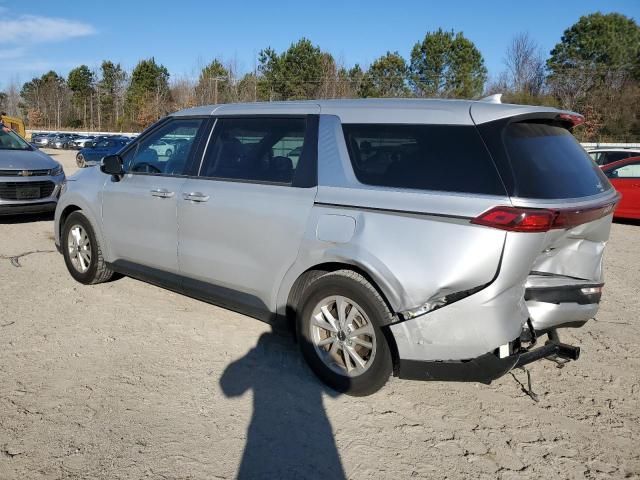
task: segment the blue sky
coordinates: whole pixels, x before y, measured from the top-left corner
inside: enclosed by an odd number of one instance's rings
[[[195,76],[199,68],[215,57],[235,61],[242,72],[252,70],[259,50],[270,45],[279,52],[304,35],[348,66],[358,63],[366,66],[388,50],[397,51],[407,58],[413,45],[424,37],[425,33],[440,28],[461,31],[474,42],[483,55],[491,76],[503,70],[503,57],[508,42],[517,32],[528,31],[547,55],[564,31],[584,14],[595,12],[619,12],[640,21],[640,0],[537,0],[533,2],[506,1],[480,2],[467,1],[391,0],[347,1],[322,0],[318,2],[237,0],[230,2],[183,0],[176,1],[150,0],[92,0],[31,1],[0,0],[0,89],[13,79],[23,82],[52,68],[65,76],[71,67],[84,63],[95,69],[104,58],[119,62],[130,70],[139,59],[153,56],[168,68],[173,77]]]

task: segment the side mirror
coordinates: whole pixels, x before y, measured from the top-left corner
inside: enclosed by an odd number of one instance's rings
[[[104,173],[115,176],[120,176],[125,173],[123,167],[123,162],[122,158],[118,155],[109,155],[102,158],[100,170]]]
[[[30,143],[30,146],[35,149],[37,149],[35,150],[39,149],[38,145],[34,143]]]

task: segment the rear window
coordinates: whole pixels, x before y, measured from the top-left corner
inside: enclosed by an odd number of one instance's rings
[[[506,128],[504,136],[504,143],[513,172],[517,196],[527,198],[550,199],[576,198],[598,194],[612,188],[605,176],[569,131],[559,126],[536,122],[510,123]]]
[[[429,125],[384,124],[344,124],[343,129],[352,165],[357,179],[364,184],[388,187],[498,195],[505,195],[505,191],[495,167],[479,134],[474,126]]]

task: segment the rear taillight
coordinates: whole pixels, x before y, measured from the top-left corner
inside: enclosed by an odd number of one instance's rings
[[[527,232],[544,232],[550,230],[554,217],[554,213],[550,210],[521,208],[501,206],[492,208],[472,220],[471,223],[510,231]]]
[[[472,219],[471,223],[514,232],[545,232],[552,229],[566,229],[590,222],[611,214],[618,200],[587,209],[537,209],[502,206],[495,207]]]

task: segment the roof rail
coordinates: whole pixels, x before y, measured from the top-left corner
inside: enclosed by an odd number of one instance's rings
[[[490,95],[483,98],[478,101],[489,103],[494,103],[499,104],[503,103],[501,101],[502,93],[498,93],[496,94]]]

